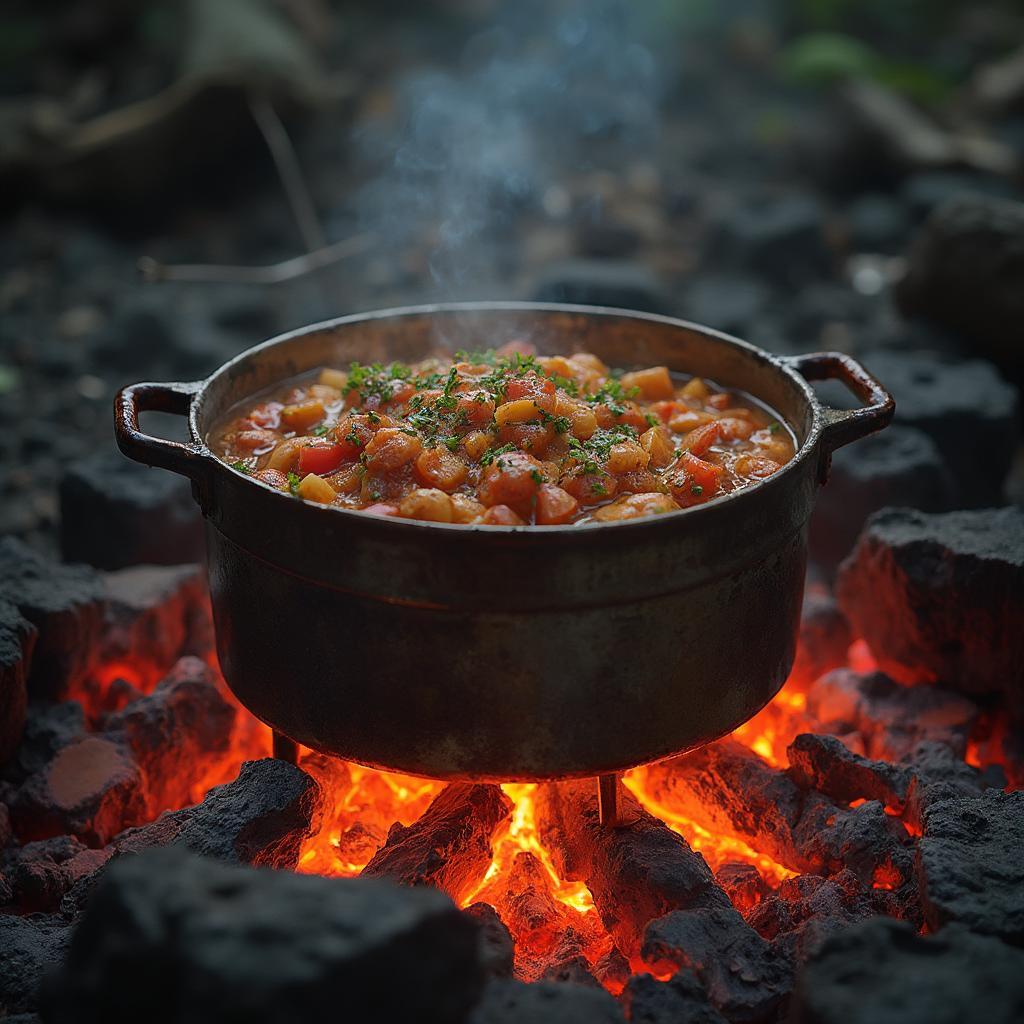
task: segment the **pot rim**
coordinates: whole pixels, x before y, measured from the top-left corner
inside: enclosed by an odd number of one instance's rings
[[[390,531],[449,531],[496,539],[524,533],[562,543],[570,536],[583,537],[598,529],[649,531],[673,528],[684,514],[697,524],[728,504],[754,499],[757,494],[785,486],[819,450],[826,428],[843,414],[824,406],[799,368],[801,363],[819,356],[779,356],[739,338],[697,323],[663,315],[613,307],[515,301],[475,301],[423,304],[349,314],[290,330],[241,351],[200,382],[176,387],[187,394],[190,437],[187,458],[216,466],[216,471],[247,482],[288,501],[297,501],[321,515],[339,515],[357,519],[361,527],[377,526]],[[386,516],[368,516],[361,510],[327,506],[286,494],[222,461],[209,447],[199,429],[198,416],[209,388],[234,368],[259,353],[295,339],[355,323],[450,314],[499,313],[556,313],[647,322],[683,329],[724,342],[786,377],[800,391],[812,414],[809,431],[788,463],[769,477],[699,505],[662,514],[623,520],[539,527],[532,524],[517,526],[441,523]],[[875,414],[878,421],[859,433],[867,433],[884,425],[892,415],[892,398],[873,380],[888,404]],[[120,410],[133,401],[128,388],[117,397],[116,408]],[[827,357],[852,364],[865,377],[871,378],[859,365],[840,354],[826,353]],[[771,409],[795,435],[792,425],[775,408]],[[123,429],[120,412],[118,418],[119,441]]]

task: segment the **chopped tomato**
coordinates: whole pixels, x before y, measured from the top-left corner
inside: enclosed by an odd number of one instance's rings
[[[550,413],[556,405],[555,394],[556,388],[553,380],[532,372],[526,375],[509,379],[505,387],[505,402],[511,402],[523,399],[531,399],[538,408]]]
[[[298,471],[301,476],[312,473],[319,475],[327,474],[337,469],[345,458],[345,452],[342,446],[323,438],[302,448],[299,452],[298,463]]]
[[[684,452],[681,462],[687,474],[695,484],[703,489],[704,494],[708,495],[716,493],[719,487],[721,479],[724,475],[725,471],[722,467],[697,457],[690,452]]]
[[[601,504],[616,494],[618,489],[618,479],[603,473],[595,473],[587,474],[578,469],[562,477],[560,481],[560,486],[576,499],[583,506]]]
[[[456,395],[456,415],[458,420],[463,420],[466,426],[482,427],[490,423],[495,411],[495,402],[488,392],[484,390],[461,392]]]
[[[519,511],[526,511],[545,480],[538,460],[522,451],[511,451],[497,456],[485,469],[478,488],[478,496],[483,505],[492,506],[502,504],[507,505]]]
[[[579,508],[579,503],[573,496],[560,487],[550,484],[544,484],[538,489],[536,508],[536,522],[541,525],[559,525],[571,522],[575,517]]]
[[[690,432],[683,440],[683,447],[696,456],[702,456],[720,437],[720,426],[717,420],[702,426]]]

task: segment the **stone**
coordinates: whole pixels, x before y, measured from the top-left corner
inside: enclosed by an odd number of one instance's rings
[[[443,894],[429,889],[403,890],[379,880],[338,879],[225,865],[178,850],[159,850],[113,863],[75,931],[65,964],[45,992],[44,1011],[48,1024],[88,1024],[114,1020],[181,1021],[183,1013],[195,1024],[240,1020],[251,1022],[328,1019],[341,1013],[351,1020],[412,1020],[441,1024],[461,1022],[479,997],[484,977],[477,960],[477,929]]]
[[[7,763],[14,754],[21,739],[27,711],[27,690],[26,681],[37,636],[36,628],[24,618],[15,604],[0,596],[0,767]]]
[[[1024,945],[1024,860],[1020,857],[1024,844],[1024,791],[1006,792],[990,790],[980,795],[935,801],[922,814],[923,837],[918,841],[917,872],[926,922],[933,930],[956,921],[976,932],[992,935],[1017,945]]]
[[[0,1011],[8,1022],[14,1014],[35,1012],[39,1007],[40,985],[44,976],[63,959],[68,942],[69,929],[57,919],[43,915],[23,917],[0,913]]]
[[[934,210],[914,241],[907,259],[907,271],[896,290],[896,299],[904,314],[920,317],[961,334],[976,350],[994,361],[1016,380],[1024,379],[1024,235],[1024,203],[991,196],[968,194],[951,198]]]
[[[982,507],[1001,503],[1004,482],[1021,435],[1019,393],[990,362],[982,360],[962,360],[924,351],[877,350],[863,353],[863,363],[894,396],[896,403],[895,425],[919,429],[931,437],[954,480],[956,496],[962,507]],[[858,443],[847,458],[855,459],[862,446]]]
[[[953,477],[938,447],[928,434],[913,427],[891,425],[886,429],[834,453],[828,484],[820,492],[810,524],[810,554],[813,562],[831,575],[850,552],[870,515],[886,506],[905,506],[927,511],[944,511],[955,506],[957,493]]]
[[[80,738],[85,732],[85,717],[81,705],[75,701],[64,701],[56,704],[42,703],[29,703],[21,740],[12,760],[0,768],[0,777],[16,787],[48,764],[59,750]]]
[[[479,931],[480,960],[485,972],[489,977],[508,978],[512,976],[514,961],[515,944],[512,936],[495,909],[486,903],[478,902],[465,908],[464,913],[473,920]]]
[[[148,808],[151,816],[192,802],[192,790],[213,772],[229,756],[236,709],[220,695],[213,670],[204,662],[192,656],[182,659],[150,695],[141,697],[106,719],[105,728],[129,747],[146,780]]]
[[[793,999],[792,1019],[803,1024],[904,1024],[918,1021],[929,1024],[1016,1024],[1024,1010],[1024,953],[995,940],[952,925],[935,935],[919,936],[908,923],[878,917],[854,924],[829,938],[799,971]]]
[[[836,587],[839,602],[856,633],[865,639],[881,669],[899,680],[938,682],[965,694],[1001,693],[1018,709],[1024,697],[1024,510],[1009,508],[929,514],[907,509],[885,509],[872,516],[854,551],[841,568]]]
[[[11,891],[7,902],[21,913],[38,912],[56,912],[63,897],[78,880],[99,869],[109,856],[109,850],[90,849],[73,836],[61,836],[16,847],[0,857],[0,864]]]
[[[204,556],[202,520],[187,480],[170,472],[156,471],[129,460],[113,448],[76,461],[66,468],[60,482],[60,542],[63,559],[110,570],[143,564],[176,565],[201,561]]]
[[[673,312],[673,305],[661,282],[653,272],[639,263],[599,259],[579,259],[552,263],[541,270],[530,291],[533,301],[602,306],[665,314]]]
[[[546,981],[529,984],[511,980],[495,980],[488,983],[479,1002],[467,1019],[467,1024],[555,1024],[623,1024],[625,1019],[614,999],[604,989]]]
[[[23,842],[70,834],[93,846],[105,846],[121,829],[147,820],[148,808],[144,777],[128,750],[120,742],[98,735],[87,735],[61,749],[46,767],[28,779],[12,798],[10,808],[15,832]]]
[[[665,982],[658,981],[651,974],[637,974],[630,979],[622,995],[622,1002],[631,1024],[724,1024],[727,1020],[710,1003],[706,992],[691,970],[683,968]]]
[[[735,909],[703,909],[675,911],[652,922],[645,931],[642,958],[660,974],[669,969],[690,968],[703,986],[710,1002],[722,1015],[732,1022],[772,1020],[787,998],[792,982],[791,969],[787,960],[781,956],[747,924]]]
[[[56,700],[62,698],[85,678],[92,667],[102,634],[104,591],[102,578],[90,567],[58,564],[51,562],[18,540],[9,537],[0,539],[0,597],[17,607],[38,632],[27,681],[29,698]]]

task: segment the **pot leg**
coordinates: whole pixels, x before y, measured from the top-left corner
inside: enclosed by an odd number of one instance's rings
[[[608,827],[615,827],[626,823],[622,816],[619,798],[619,791],[620,779],[618,773],[612,773],[597,776],[599,820],[602,825]]]
[[[274,730],[272,733],[272,756],[278,759],[297,765],[298,761],[298,747],[297,743],[286,736]]]

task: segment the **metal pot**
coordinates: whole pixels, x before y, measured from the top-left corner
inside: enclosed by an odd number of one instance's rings
[[[793,661],[805,571],[808,521],[833,450],[887,424],[895,409],[889,393],[851,358],[837,352],[781,358],[706,328],[668,318],[608,309],[532,304],[496,303],[407,308],[346,317],[289,333],[250,349],[200,383],[134,384],[116,398],[117,439],[123,453],[138,461],[186,475],[204,515],[219,659],[225,678],[242,703],[278,733],[318,750],[371,766],[443,779],[527,781],[613,773],[690,749],[729,732],[757,712],[781,688]],[[514,337],[530,337],[544,353],[594,352],[613,367],[664,364],[753,394],[786,419],[800,444],[793,461],[769,479],[700,507],[652,518],[608,524],[538,528],[460,526],[381,518],[300,501],[237,472],[217,459],[204,442],[211,427],[231,406],[264,388],[318,366],[421,358],[435,350],[496,346]],[[188,415],[192,441],[176,444],[141,432],[137,414],[148,409]],[[807,382],[836,377],[869,406],[851,411],[824,407]]]

